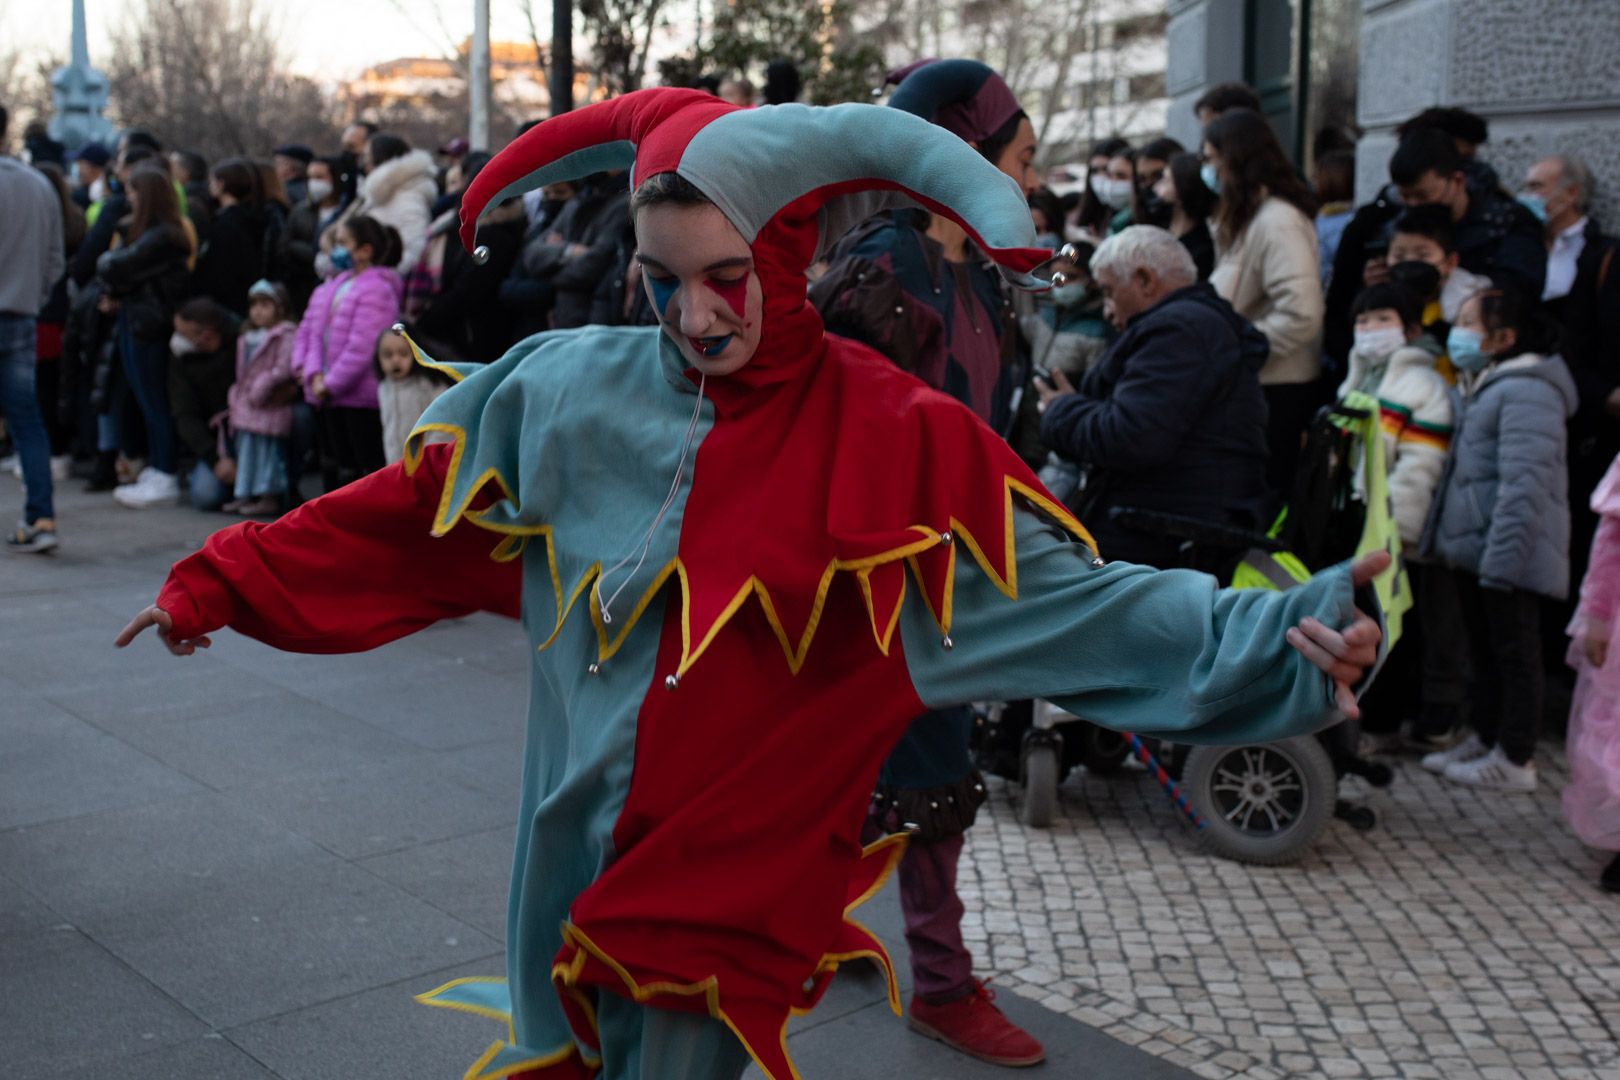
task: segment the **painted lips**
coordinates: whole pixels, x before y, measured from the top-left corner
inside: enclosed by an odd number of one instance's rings
[[[723,336],[713,337],[687,337],[695,351],[706,357],[715,357],[725,350],[734,335],[728,334]]]

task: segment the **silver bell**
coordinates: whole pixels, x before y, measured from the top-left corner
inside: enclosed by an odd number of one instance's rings
[[[675,690],[679,684],[678,675],[672,674],[667,676],[664,683],[666,690],[671,691]]]
[[[406,331],[406,325],[402,322],[397,322],[391,326],[392,333],[404,335]]]
[[[473,250],[471,254],[472,259],[476,264],[481,266],[488,263],[490,256],[490,251],[487,245],[478,245]]]
[[[1060,271],[1052,274],[1050,281],[1053,287],[1062,287],[1068,283],[1068,278],[1066,274]]]
[[[598,662],[591,662],[588,666],[587,670],[589,675],[594,676],[598,676],[600,673],[601,667]]]
[[[1106,561],[1099,555],[1092,558],[1090,564],[1093,569],[1101,569],[1106,565]]]
[[[1057,255],[1066,260],[1073,262],[1078,262],[1080,253],[1077,247],[1072,243],[1066,243],[1058,250]]]
[[[942,637],[941,645],[946,650],[951,650],[954,646],[952,638],[947,634]]]
[[[941,544],[945,545],[949,545],[953,543],[954,538],[951,532],[947,531],[941,533],[939,537]]]

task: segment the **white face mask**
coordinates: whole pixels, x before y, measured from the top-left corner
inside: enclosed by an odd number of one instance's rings
[[[1393,326],[1354,332],[1354,351],[1365,358],[1373,360],[1380,360],[1388,357],[1397,349],[1407,344],[1404,330]]]
[[[307,191],[310,201],[317,204],[324,202],[333,192],[333,186],[330,181],[318,179],[310,179],[307,184]]]
[[[174,331],[169,341],[169,346],[172,354],[178,357],[182,357],[199,351],[198,346],[178,331]]]
[[[1105,206],[1117,211],[1129,206],[1131,194],[1131,181],[1113,178],[1103,175],[1093,175],[1089,181],[1092,192]]]

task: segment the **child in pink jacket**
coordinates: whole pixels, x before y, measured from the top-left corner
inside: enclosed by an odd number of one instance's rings
[[[401,251],[401,239],[395,230],[362,213],[340,222],[330,257],[339,274],[315,290],[298,331],[294,349],[294,365],[304,385],[306,399],[316,410],[316,433],[327,490],[384,467],[373,349],[380,333],[398,320],[404,284],[395,270]]]
[[[1575,619],[1569,629],[1572,641],[1567,660],[1578,673],[1566,743],[1571,779],[1563,794],[1564,815],[1581,842],[1604,851],[1620,852],[1620,648],[1611,647],[1611,632],[1620,612],[1620,460],[1618,456],[1592,495],[1591,506],[1600,517]],[[1620,892],[1620,857],[1618,853],[1601,874],[1600,885],[1609,892]]]
[[[236,378],[228,392],[229,428],[233,434],[236,465],[235,498],[222,507],[223,511],[252,516],[279,514],[288,491],[286,444],[291,431],[293,403],[298,385],[292,366],[293,341],[297,326],[287,318],[289,297],[282,285],[260,280],[249,289],[249,327],[237,337]]]

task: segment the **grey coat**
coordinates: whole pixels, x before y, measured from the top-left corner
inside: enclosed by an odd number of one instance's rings
[[[1563,359],[1527,354],[1488,368],[1467,395],[1457,416],[1450,453],[1423,539],[1422,550],[1453,568],[1474,573],[1486,587],[1521,589],[1560,600],[1568,594],[1570,526],[1566,464],[1566,421],[1577,405],[1577,390]]]

